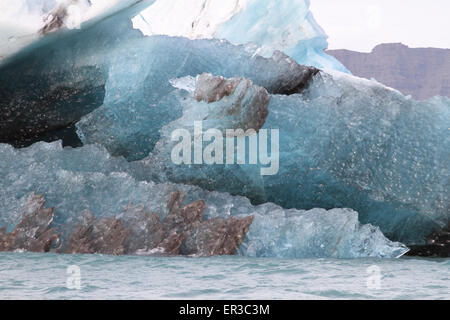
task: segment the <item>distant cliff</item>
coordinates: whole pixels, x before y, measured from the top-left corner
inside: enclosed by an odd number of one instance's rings
[[[440,95],[450,97],[450,49],[424,48],[411,48],[399,43],[392,44],[382,44],[375,47],[371,53],[363,53],[346,50],[328,50],[327,53],[335,57],[343,63],[354,75],[369,79],[374,78],[378,81],[386,85],[394,88],[400,91],[406,95],[411,95],[417,99],[421,100],[429,98],[436,95]]]

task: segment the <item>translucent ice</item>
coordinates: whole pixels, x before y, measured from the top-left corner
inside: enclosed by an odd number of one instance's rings
[[[8,226],[11,231],[22,218],[19,209],[26,204],[33,192],[43,195],[47,201],[47,206],[54,206],[54,219],[50,227],[55,227],[62,235],[62,241],[67,240],[67,234],[76,226],[82,211],[89,210],[97,217],[117,217],[122,219],[140,210],[130,210],[133,206],[142,206],[164,218],[168,213],[167,203],[173,193],[179,191],[186,195],[185,204],[202,199],[206,204],[205,219],[220,217],[226,218],[232,216],[240,218],[251,216],[255,217],[246,239],[239,249],[240,254],[252,256],[302,258],[307,257],[329,257],[344,258],[367,257],[398,257],[408,251],[403,245],[389,241],[382,234],[379,229],[370,225],[362,225],[358,222],[357,213],[348,209],[334,209],[329,211],[318,209],[308,211],[286,210],[273,204],[267,204],[260,206],[252,206],[246,198],[232,196],[222,193],[205,191],[197,187],[167,183],[161,184],[136,180],[127,173],[131,168],[131,164],[120,158],[113,158],[103,149],[94,145],[86,146],[78,149],[62,148],[59,143],[38,143],[26,149],[17,150],[7,145],[0,145],[0,226]]]
[[[300,64],[346,71],[345,67],[335,59],[324,52],[328,45],[326,34],[316,22],[309,9],[310,4],[309,0],[231,0],[227,1],[219,0],[157,0],[154,4],[139,14],[133,21],[135,27],[141,29],[145,35],[160,34],[174,36],[183,36],[191,39],[208,38],[226,39],[234,44],[243,44],[254,43],[258,48],[258,54],[269,58],[275,50],[280,50],[295,59]]]
[[[246,76],[272,93],[295,93],[305,86],[315,69],[301,66],[277,50],[271,58],[264,58],[258,55],[249,47],[232,45],[226,41],[216,40],[201,40],[191,41],[185,38],[173,38],[165,36],[146,37],[132,27],[130,18],[151,1],[124,1],[113,15],[104,14],[82,25],[80,30],[63,30],[49,35],[12,58],[0,67],[0,108],[1,112],[0,141],[18,144],[40,140],[43,134],[64,128],[77,122],[84,115],[89,114],[77,127],[84,143],[96,142],[105,145],[112,154],[125,156],[133,160],[145,157],[152,149],[159,137],[159,128],[181,115],[181,108],[170,94],[175,89],[169,84],[170,79],[189,75],[195,76],[206,71],[227,77]]]
[[[349,222],[356,238],[361,240],[360,234],[371,233],[369,248],[360,255],[393,256],[392,251],[375,250],[383,237],[375,228],[358,225],[355,212],[336,208],[351,208],[359,212],[360,221],[377,225],[389,238],[411,244],[423,242],[425,237],[449,223],[449,198],[450,120],[448,99],[438,97],[424,102],[417,102],[377,83],[336,72],[320,72],[314,68],[301,66],[282,52],[272,50],[281,45],[274,40],[284,39],[282,49],[304,63],[327,66],[329,61],[322,53],[325,37],[310,15],[306,1],[270,1],[249,0],[245,5],[231,8],[231,16],[217,17],[214,35],[238,43],[255,42],[250,45],[234,45],[227,41],[214,39],[192,40],[177,37],[157,36],[146,37],[132,27],[131,19],[153,1],[124,0],[119,6],[84,23],[80,29],[54,31],[0,65],[0,142],[17,143],[39,141],[44,134],[77,124],[77,131],[85,144],[96,143],[103,145],[114,156],[123,156],[130,160],[139,160],[152,153],[145,161],[129,164],[122,159],[111,159],[108,154],[92,145],[78,150],[61,150],[56,144],[41,144],[20,152],[2,145],[2,218],[7,226],[17,222],[17,208],[30,192],[42,193],[59,210],[54,223],[58,225],[88,208],[98,215],[114,216],[129,202],[147,205],[162,214],[170,189],[181,189],[194,201],[202,198],[216,206],[222,197],[240,214],[262,215],[263,219],[256,219],[247,239],[257,239],[262,245],[249,241],[247,254],[277,255],[279,248],[297,243],[287,256],[315,255],[309,245],[318,241],[328,250],[318,255],[358,256],[341,247],[334,253],[329,245],[346,236],[334,232],[329,242],[324,240],[322,229],[314,229],[312,238],[297,238],[288,230],[291,225],[302,231],[309,215],[301,209],[325,208],[333,211],[320,211],[323,218],[317,225],[324,226],[334,219],[337,227]],[[194,121],[205,121],[205,128],[234,129],[278,129],[280,134],[280,160],[277,175],[261,176],[261,165],[175,165],[171,160],[173,130],[186,129],[192,133]],[[268,205],[253,207],[244,199],[171,183],[186,183],[204,188],[248,197],[254,204],[272,202],[287,208],[295,208],[294,220],[280,207],[270,207],[270,214],[261,214]],[[205,1],[205,15],[198,20],[198,26],[207,26],[209,9],[220,2]],[[269,221],[271,214],[279,211],[287,215],[279,221]],[[294,18],[304,27],[301,31],[289,31]],[[270,249],[270,237],[281,237],[281,242]],[[195,77],[204,73],[211,73],[198,79],[209,79],[199,86]],[[271,236],[266,238],[267,229],[281,223]],[[229,212],[213,207],[209,215]]]
[[[139,31],[133,30],[129,19],[152,1],[135,1],[127,0],[121,1],[119,5],[82,25],[81,29],[63,30],[49,34],[3,62],[0,68],[0,141],[5,142],[16,142],[37,140],[43,133],[64,128],[78,121],[82,115],[90,112],[102,104],[105,94],[105,84],[110,66],[109,61],[114,50],[123,39],[131,40],[144,37]]]
[[[301,94],[272,96],[268,109],[268,114],[261,129],[279,129],[279,171],[274,175],[261,175],[260,169],[265,165],[242,164],[220,164],[208,165],[177,163],[172,160],[172,150],[179,141],[171,141],[173,131],[181,128],[187,130],[193,135],[194,121],[202,121],[204,131],[211,128],[228,129],[246,129],[245,115],[252,112],[241,113],[239,120],[229,121],[228,116],[234,107],[241,105],[239,94],[232,94],[218,101],[213,102],[197,101],[192,93],[189,97],[183,96],[183,116],[167,125],[161,130],[162,138],[157,144],[152,155],[145,161],[147,170],[142,170],[142,175],[148,175],[166,181],[194,184],[210,190],[216,190],[246,196],[256,203],[273,202],[288,208],[301,209],[347,207],[358,211],[362,222],[377,225],[387,236],[405,243],[422,243],[425,237],[449,223],[450,201],[448,192],[450,180],[449,164],[450,154],[450,101],[445,98],[437,98],[424,102],[418,102],[378,83],[339,73],[320,72],[313,79],[309,88]],[[211,142],[203,141],[204,147]]]
[[[299,91],[306,86],[311,77],[318,70],[299,65],[281,52],[277,52],[269,59],[257,55],[243,46],[234,46],[225,41],[213,40],[192,40],[163,36],[152,36],[132,41],[126,41],[127,45],[117,50],[112,59],[108,79],[105,85],[105,96],[103,105],[82,119],[77,125],[79,135],[84,143],[101,143],[114,155],[124,155],[130,160],[141,159],[148,155],[159,138],[159,131],[163,125],[180,117],[182,106],[173,94],[174,88],[170,83],[171,79],[188,75],[195,76],[204,72],[208,72],[227,77],[243,76],[262,86],[272,93],[289,93]]]
[[[0,2],[0,61],[15,53],[29,44],[39,39],[44,31],[53,31],[63,28],[77,28],[80,24],[93,18],[115,5],[122,0],[18,0],[10,1],[4,0]]]

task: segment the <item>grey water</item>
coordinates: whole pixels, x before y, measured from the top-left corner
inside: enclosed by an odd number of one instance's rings
[[[390,259],[310,259],[296,260],[251,258],[234,256],[207,258],[188,258],[128,256],[37,254],[31,253],[0,253],[0,299],[203,299],[417,299],[450,299],[450,259],[432,259],[412,258]]]

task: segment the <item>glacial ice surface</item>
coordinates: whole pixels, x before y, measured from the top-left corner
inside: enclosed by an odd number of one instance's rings
[[[114,155],[121,155],[130,160],[138,160],[148,155],[159,138],[159,130],[166,124],[180,117],[182,108],[181,104],[173,93],[175,89],[170,83],[171,79],[187,76],[194,76],[206,72],[227,77],[242,76],[252,80],[272,93],[289,93],[298,91],[304,87],[316,69],[301,66],[281,52],[275,52],[271,58],[264,58],[243,46],[235,46],[220,40],[189,40],[185,38],[162,36],[153,36],[136,39],[135,41],[126,40],[122,42],[120,48],[116,48],[110,63],[108,78],[105,84],[105,97],[102,106],[84,117],[77,125],[79,136],[84,143],[101,143]]]
[[[240,107],[242,95],[236,92],[214,102],[197,101],[192,93],[183,96],[183,116],[167,125],[161,130],[162,138],[156,145],[154,152],[143,163],[145,168],[139,175],[162,181],[193,184],[209,190],[215,190],[246,196],[256,203],[272,202],[287,208],[301,209],[347,207],[358,211],[362,222],[379,226],[386,236],[408,244],[421,243],[432,232],[448,225],[450,214],[449,186],[450,182],[449,162],[450,158],[450,99],[438,97],[424,102],[418,102],[378,83],[335,72],[320,72],[313,79],[308,89],[299,94],[289,95],[272,95],[268,109],[268,114],[261,129],[279,129],[280,141],[279,173],[261,176],[260,169],[263,165],[236,164],[194,165],[176,164],[171,161],[171,152],[178,141],[171,141],[171,134],[175,129],[185,128],[193,135],[194,121],[203,121],[203,131],[211,128],[246,129],[245,113],[230,113],[239,118],[230,122],[228,116],[233,108],[245,110],[254,106]],[[178,83],[190,80],[181,78]],[[203,148],[210,143],[205,141]]]
[[[48,35],[9,58],[0,65],[0,142],[16,142],[27,141],[31,142],[37,140],[43,133],[64,128],[76,122],[84,115],[102,105],[105,94],[105,85],[110,66],[108,62],[114,50],[124,39],[131,40],[144,37],[139,31],[133,30],[129,19],[152,1],[137,1],[125,0],[114,8],[83,24],[81,29],[61,30]]]
[[[212,204],[205,216],[254,214],[256,218],[241,252],[249,255],[302,257],[307,256],[399,256],[403,251],[402,247],[386,240],[379,230],[369,225],[360,225],[355,211],[334,208],[351,208],[359,212],[359,221],[376,225],[390,238],[409,244],[422,243],[425,237],[449,223],[450,103],[448,99],[437,97],[424,102],[419,102],[374,82],[331,71],[317,73],[317,69],[304,67],[276,49],[281,45],[273,42],[282,34],[293,34],[284,40],[282,49],[304,63],[330,67],[328,57],[322,53],[326,38],[307,11],[308,1],[295,1],[302,9],[295,12],[288,7],[290,2],[249,0],[244,7],[233,7],[232,16],[218,18],[214,35],[243,45],[236,46],[227,41],[214,39],[190,40],[186,38],[163,36],[146,37],[132,27],[131,18],[154,1],[124,0],[116,7],[84,23],[79,30],[62,30],[49,34],[0,65],[0,142],[35,141],[44,133],[76,124],[81,139],[85,144],[100,143],[114,156],[123,156],[130,160],[139,160],[153,152],[146,160],[133,163],[113,158],[101,148],[89,145],[77,150],[63,149],[57,144],[40,143],[28,149],[15,150],[5,145],[1,145],[1,224],[12,226],[20,220],[17,210],[31,192],[42,193],[58,211],[54,224],[60,226],[89,207],[96,215],[114,216],[129,203],[143,204],[162,215],[170,191],[182,190],[193,200],[204,199]],[[172,129],[192,129],[193,120],[205,120],[206,126],[222,128],[237,126],[280,130],[280,170],[276,176],[261,176],[259,165],[175,166],[170,159]],[[240,77],[239,88],[215,101],[196,100],[191,92],[193,77],[206,72],[227,78]],[[199,15],[198,26],[207,26],[209,8],[220,2],[206,1],[206,11]],[[291,33],[289,21],[299,18],[304,29]],[[255,204],[274,202],[254,207],[246,198],[234,197],[216,191],[246,196]],[[279,12],[287,12],[285,22]],[[185,183],[197,186],[178,185],[173,183]],[[263,4],[270,4],[271,12]]]
[[[158,0],[153,3],[148,1],[142,12],[136,12],[133,21],[134,27],[140,30],[146,35],[159,35],[180,36],[192,39],[209,38],[225,39],[234,44],[252,44],[256,46],[259,54],[269,58],[275,50],[279,50],[289,55],[302,64],[348,72],[346,68],[333,57],[325,54],[324,49],[328,47],[326,34],[316,22],[309,9],[310,0],[232,0],[228,1],[216,0]],[[69,29],[78,28],[80,24],[102,15],[109,14],[111,9],[123,8],[130,4],[140,2],[136,0],[16,0],[0,2],[0,61],[12,55],[31,43],[40,39],[40,31],[45,30]],[[52,19],[62,12],[64,8],[64,16],[59,17],[55,24],[49,28]]]
[[[170,93],[175,89],[169,83],[169,79],[208,72],[226,77],[241,76],[249,78],[272,93],[289,93],[299,91],[307,82],[315,69],[301,66],[277,50],[271,58],[264,58],[256,54],[253,47],[232,45],[225,40],[189,40],[185,38],[162,36],[144,37],[139,30],[133,29],[130,18],[151,2],[126,1],[120,5],[126,8],[110,16],[105,13],[97,18],[82,25],[80,30],[63,30],[49,35],[10,59],[0,67],[0,109],[1,113],[0,142],[29,142],[38,141],[44,133],[55,131],[78,122],[83,116],[87,115],[77,126],[83,143],[101,143],[114,155],[122,155],[133,161],[147,156],[159,138],[159,128],[181,115],[181,107]]]
[[[2,0],[0,4],[0,61],[15,53],[27,45],[38,39],[38,30],[42,27],[45,14],[49,12],[56,4],[55,0],[18,0],[12,1]]]
[[[60,8],[65,8],[66,15],[59,20],[58,28],[77,28],[79,24],[87,21],[103,13],[121,1],[125,3],[123,0],[18,0],[10,1],[4,0],[0,2],[0,61],[7,58],[40,38],[40,32],[56,15],[56,11]],[[131,0],[127,0],[129,4]]]
[[[328,46],[326,34],[317,23],[309,9],[310,5],[310,0],[231,0],[227,1],[219,0],[158,0],[152,5],[143,11],[133,19],[133,25],[147,35],[155,35],[160,34],[174,36],[183,36],[191,39],[210,38],[226,39],[234,44],[247,44],[251,43],[258,47],[257,53],[268,58],[277,50],[284,52],[296,60],[300,64],[348,72],[344,66],[333,57],[327,55],[324,51]]]
[[[291,209],[287,210],[270,203],[259,206],[252,206],[247,198],[235,197],[225,193],[203,191],[198,187],[168,183],[158,184],[153,182],[137,181],[127,173],[133,166],[122,158],[113,158],[101,147],[91,145],[76,149],[68,148],[62,149],[60,142],[48,143],[41,142],[24,149],[15,149],[8,145],[0,143],[0,226],[8,226],[10,231],[21,219],[19,210],[33,193],[44,195],[48,206],[55,206],[55,217],[51,225],[62,233],[62,238],[67,237],[69,229],[73,228],[82,212],[88,208],[96,217],[119,217],[124,209],[134,205],[143,206],[163,218],[167,213],[166,203],[173,192],[180,191],[186,195],[185,202],[189,203],[201,199],[206,200],[207,208],[204,215],[205,220],[216,217],[245,217],[253,214],[255,218],[246,239],[239,249],[239,253],[246,256],[299,258],[316,257],[352,258],[361,257],[399,257],[408,250],[399,243],[392,242],[385,238],[378,228],[370,225],[361,225],[358,221],[357,213],[349,209],[334,209],[329,211],[321,209],[306,211]]]

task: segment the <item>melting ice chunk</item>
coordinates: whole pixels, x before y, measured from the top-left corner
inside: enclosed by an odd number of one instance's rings
[[[268,109],[268,115],[256,129],[279,129],[279,170],[277,174],[262,176],[260,172],[261,164],[251,165],[248,161],[244,164],[186,165],[175,164],[170,157],[174,144],[170,139],[170,133],[182,127],[193,134],[195,121],[202,121],[205,128],[246,128],[251,125],[245,116],[249,111],[230,122],[228,117],[223,117],[231,107],[242,105],[238,95],[231,95],[209,103],[195,99],[195,95],[184,96],[180,103],[183,107],[182,117],[166,125],[161,131],[162,137],[151,156],[142,163],[147,163],[147,173],[164,181],[194,184],[207,189],[247,196],[255,203],[274,202],[284,207],[301,209],[347,207],[358,211],[362,222],[377,225],[388,236],[408,244],[423,243],[425,238],[434,231],[448,225],[450,200],[448,190],[450,176],[448,160],[450,156],[450,100],[446,98],[436,98],[423,102],[418,102],[378,83],[339,73],[320,73],[314,76],[309,88],[300,94],[287,95],[272,95]],[[257,111],[257,107],[249,104],[247,108]]]
[[[245,198],[222,193],[205,191],[197,187],[167,183],[161,184],[136,180],[127,173],[133,165],[122,159],[113,158],[102,148],[92,145],[77,149],[63,148],[57,143],[38,143],[26,149],[17,150],[7,145],[0,145],[0,226],[8,226],[10,230],[20,222],[22,218],[20,209],[26,204],[30,194],[37,191],[45,197],[48,206],[54,206],[54,217],[51,226],[61,233],[63,242],[77,225],[81,213],[86,210],[91,211],[96,218],[123,217],[122,211],[134,204],[143,206],[163,219],[170,214],[170,206],[166,206],[174,192],[180,192],[186,195],[185,204],[202,199],[206,205],[203,219],[255,217],[247,237],[239,250],[240,254],[252,256],[302,258],[307,257],[328,257],[345,258],[368,257],[398,257],[409,250],[399,243],[391,242],[383,236],[379,229],[368,225],[362,226],[358,221],[356,212],[346,209],[300,211],[296,210],[286,210],[274,204],[254,206]],[[98,221],[101,232],[115,221],[102,219]],[[187,248],[198,245],[202,238],[200,233]],[[76,235],[95,237],[81,230]],[[119,240],[123,238],[125,230],[119,233]],[[210,222],[204,227],[213,228]],[[146,221],[142,221],[142,226],[146,225]],[[199,233],[203,232],[199,224]],[[136,214],[135,218],[144,217]]]
[[[317,23],[309,9],[309,0],[231,0],[227,1],[219,0],[157,0],[153,5],[143,11],[133,19],[133,25],[147,35],[160,35],[181,36],[193,39],[218,38],[227,40],[234,44],[246,44],[251,43],[257,46],[258,54],[269,58],[276,50],[284,52],[296,60],[299,64],[314,66],[320,68],[328,68],[348,72],[342,64],[324,52],[328,46],[326,34]]]

